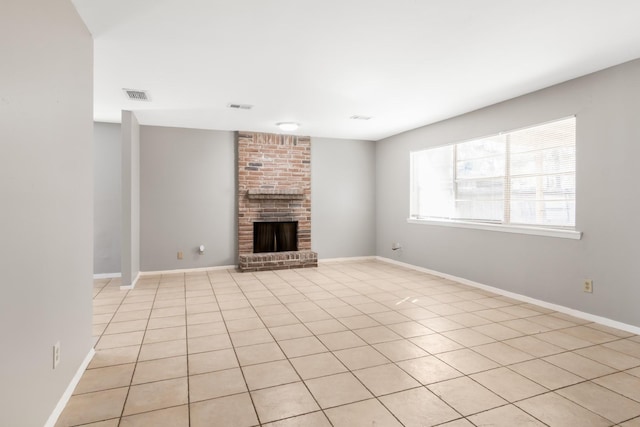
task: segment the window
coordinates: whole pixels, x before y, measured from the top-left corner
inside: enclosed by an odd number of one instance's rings
[[[425,219],[522,226],[570,228],[575,227],[575,172],[576,168],[575,117],[564,119],[503,134],[411,153],[411,219]]]

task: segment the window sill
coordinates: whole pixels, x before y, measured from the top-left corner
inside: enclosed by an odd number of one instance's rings
[[[474,229],[503,232],[512,233],[533,235],[580,240],[583,232],[572,230],[522,226],[495,224],[448,220],[418,219],[410,218],[406,221],[411,224],[418,224]]]

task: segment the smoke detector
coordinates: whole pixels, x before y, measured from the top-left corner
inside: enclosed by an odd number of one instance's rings
[[[226,105],[229,108],[234,109],[249,110],[253,108],[253,105],[247,104],[230,103]]]

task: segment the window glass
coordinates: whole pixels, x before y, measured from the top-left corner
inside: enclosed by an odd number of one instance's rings
[[[571,227],[575,225],[575,199],[576,195],[575,176],[576,164],[575,117],[574,117],[494,136],[411,153],[411,217],[545,226]]]

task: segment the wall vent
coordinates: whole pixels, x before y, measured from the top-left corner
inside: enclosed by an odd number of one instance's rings
[[[370,116],[356,115],[354,115],[350,117],[350,119],[355,120],[369,120],[373,118]]]
[[[148,91],[141,90],[127,89],[123,89],[126,95],[129,100],[142,101],[150,101],[150,98],[147,92]]]
[[[234,103],[230,103],[226,106],[229,108],[236,109],[249,110],[253,108],[253,105],[247,104],[240,104]]]

